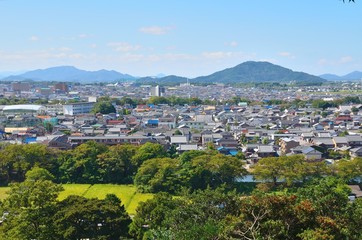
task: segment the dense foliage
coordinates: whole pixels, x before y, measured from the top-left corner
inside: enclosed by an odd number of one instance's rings
[[[13,182],[7,197],[0,205],[0,239],[117,239],[122,238],[149,239],[333,239],[361,239],[362,205],[361,199],[350,202],[348,196],[351,190],[345,183],[362,176],[362,158],[342,159],[332,166],[319,162],[307,162],[299,155],[261,159],[252,170],[255,177],[262,181],[251,194],[243,195],[236,190],[247,183],[236,183],[235,179],[245,174],[242,157],[225,156],[210,148],[204,151],[191,151],[178,155],[170,154],[160,144],[147,143],[139,147],[130,145],[106,146],[90,141],[72,150],[62,152],[51,150],[41,145],[3,145],[0,154],[1,179],[5,182]],[[109,195],[104,199],[88,199],[81,196],[70,196],[60,201],[57,196],[62,189],[61,182],[82,183],[134,183],[140,191],[157,193],[154,198],[139,205],[136,215],[131,220],[118,198],[114,195]]]
[[[316,239],[361,239],[362,231],[359,225],[362,219],[362,203],[361,198],[351,203],[348,199],[349,187],[335,178],[328,177],[323,179],[311,181],[303,187],[296,190],[290,189],[279,193],[256,191],[248,196],[241,196],[233,192],[227,192],[221,188],[214,190],[208,189],[191,193],[186,193],[180,198],[173,198],[169,195],[164,193],[156,195],[154,199],[149,200],[139,206],[130,228],[130,233],[137,239],[284,239]]]
[[[0,239],[37,239],[41,240],[60,239],[110,239],[108,240],[118,239],[122,236],[128,236],[128,227],[131,221],[119,199],[114,195],[108,195],[104,200],[94,199],[89,199],[79,196],[70,196],[62,201],[57,200],[58,194],[62,189],[61,185],[58,185],[49,180],[52,176],[47,170],[39,168],[35,168],[28,172],[26,180],[21,183],[17,183],[12,185],[7,197],[1,205],[1,211],[2,219],[0,227]]]

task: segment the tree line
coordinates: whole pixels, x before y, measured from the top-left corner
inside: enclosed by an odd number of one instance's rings
[[[250,172],[261,181],[252,193],[240,190],[240,185],[245,187],[247,183],[236,183],[236,178],[247,174],[244,168],[243,156],[240,154],[235,157],[222,155],[210,146],[204,151],[189,151],[179,155],[172,151],[168,151],[160,144],[148,143],[141,146],[124,145],[108,146],[92,142],[88,142],[68,151],[58,151],[50,149],[43,145],[4,145],[0,152],[1,180],[10,183],[10,190],[6,199],[0,203],[0,238],[7,239],[137,239],[340,239],[361,239],[362,235],[359,225],[361,221],[362,203],[361,198],[349,203],[348,196],[351,190],[345,183],[362,176],[362,158],[342,159],[335,165],[327,165],[323,162],[308,162],[300,155],[261,159]],[[134,183],[140,191],[156,193],[155,197],[139,205],[132,219],[127,214],[120,200],[114,195],[109,195],[104,199],[88,199],[81,196],[70,196],[63,200],[58,200],[58,195],[62,188],[60,183]]]
[[[71,150],[65,151],[50,149],[43,145],[38,144],[22,145],[5,145],[0,152],[0,180],[3,185],[13,182],[21,182],[25,180],[27,172],[34,167],[44,168],[52,174],[56,183],[81,183],[94,184],[99,183],[130,184],[135,183],[139,190],[145,192],[155,192],[164,191],[174,193],[179,192],[183,187],[195,189],[205,189],[208,185],[215,189],[222,184],[226,184],[231,187],[236,177],[242,176],[245,172],[242,161],[238,158],[219,154],[215,149],[209,149],[205,151],[191,151],[178,155],[173,147],[166,149],[162,145],[148,142],[140,146],[124,145],[109,146],[90,141]]]
[[[18,145],[10,144],[1,146],[0,157],[0,180],[2,185],[6,185],[12,182],[23,182],[28,171],[34,167],[44,168],[52,174],[56,183],[80,183],[93,184],[102,183],[125,184],[134,184],[138,187],[139,191],[156,193],[162,191],[176,194],[186,187],[193,190],[210,188],[215,189],[223,184],[230,189],[235,187],[235,180],[249,174],[245,168],[244,156],[241,152],[234,156],[228,156],[221,154],[210,145],[205,151],[188,151],[178,155],[174,145],[167,149],[162,145],[149,142],[140,146],[128,145],[119,145],[109,146],[90,141],[71,150],[63,151],[52,149],[40,144]],[[329,175],[341,177],[347,182],[354,178],[362,176],[362,158],[355,158],[350,161],[348,155],[340,155],[336,152],[335,156],[339,159],[336,164],[328,165],[324,162],[316,161],[306,161],[303,155],[298,155],[262,158],[251,170],[255,178],[265,181],[269,181],[277,185],[278,180],[283,179],[289,185],[307,180],[312,177],[319,177]]]
[[[231,191],[222,186],[215,189],[207,188],[203,190],[189,191],[185,190],[177,198],[165,192],[157,193],[154,198],[142,203],[138,206],[136,215],[131,219],[125,210],[120,200],[114,195],[108,195],[103,199],[88,199],[81,196],[72,195],[63,200],[58,200],[58,194],[62,189],[61,185],[52,182],[53,177],[47,170],[36,167],[27,172],[25,182],[12,184],[7,198],[0,205],[0,239],[103,239],[107,240],[122,239],[178,239],[182,240],[211,239],[229,240],[234,239],[286,239],[295,240],[344,239],[359,240],[362,236],[360,225],[362,221],[362,199],[358,199],[352,202],[347,198],[350,191],[349,187],[340,179],[333,177],[315,178],[311,179],[299,188],[289,188],[277,192],[258,188],[248,195],[239,194],[235,191]]]

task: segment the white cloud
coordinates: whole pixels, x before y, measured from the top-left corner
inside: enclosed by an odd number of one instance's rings
[[[59,51],[63,52],[67,52],[72,51],[72,49],[68,47],[62,47],[58,49]]]
[[[323,66],[328,64],[328,63],[327,59],[323,58],[318,60],[318,65],[322,65]]]
[[[133,45],[126,42],[112,42],[107,45],[111,47],[116,51],[121,52],[125,52],[136,51],[141,49],[141,46],[139,45]]]
[[[91,43],[90,48],[94,48],[92,49],[97,48],[97,44],[92,44]]]
[[[163,35],[174,29],[173,27],[168,26],[164,27],[158,26],[146,26],[148,27],[143,27],[139,29],[142,32],[146,34],[157,35]]]
[[[39,41],[39,37],[37,36],[32,36],[28,39],[31,41]]]
[[[318,65],[323,66],[340,66],[344,64],[350,64],[353,60],[354,59],[350,56],[344,56],[338,59],[330,59],[322,58],[318,60]]]
[[[291,56],[291,53],[289,52],[281,52],[277,54],[280,56],[287,57]]]
[[[351,56],[343,56],[345,57],[341,57],[339,62],[342,63],[342,64],[351,62],[353,59]]]
[[[226,46],[233,47],[237,47],[238,46],[238,42],[236,41],[233,41],[226,43]]]
[[[87,38],[91,36],[87,34],[82,33],[84,34],[79,34],[78,37],[81,38]]]
[[[291,53],[286,51],[284,52],[279,52],[278,55],[282,57],[285,57],[291,59],[295,59],[295,56]]]
[[[231,52],[215,51],[217,52],[204,52],[201,54],[204,58],[209,59],[221,59],[226,58],[232,56],[233,53]]]

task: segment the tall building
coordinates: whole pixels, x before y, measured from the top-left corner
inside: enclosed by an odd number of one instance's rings
[[[30,91],[31,87],[30,83],[26,82],[14,82],[10,85],[12,85],[12,88],[14,92],[29,91]]]
[[[160,87],[158,84],[156,87],[151,87],[150,94],[150,96],[158,96],[156,97],[164,96],[165,90],[165,88],[164,87]]]
[[[64,83],[65,82],[62,82],[55,84],[53,87],[54,92],[57,93],[68,93],[69,91],[69,89],[68,84]]]

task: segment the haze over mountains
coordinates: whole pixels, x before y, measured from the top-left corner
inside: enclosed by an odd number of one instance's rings
[[[339,81],[344,80],[348,81],[355,80],[361,80],[362,78],[362,72],[358,71],[355,71],[348,74],[341,76],[340,76],[333,74],[325,74],[318,76],[320,77],[327,80],[334,81]]]
[[[325,74],[320,76],[316,76],[302,72],[296,72],[286,68],[267,62],[259,62],[249,61],[240,64],[234,67],[225,69],[206,76],[197,77],[189,80],[192,83],[214,83],[216,82],[230,84],[228,83],[272,82],[287,83],[292,81],[296,82],[319,83],[328,80],[354,80],[362,78],[362,72],[354,72],[343,76],[339,76],[331,74]],[[188,78],[172,75],[167,76],[160,74],[154,77],[137,77],[111,70],[87,71],[78,69],[72,66],[61,66],[44,69],[40,69],[23,73],[18,75],[13,75],[2,78],[3,81],[22,81],[26,80],[41,81],[60,81],[85,83],[98,82],[107,82],[131,80],[141,84],[148,84],[155,83],[159,84],[168,83],[185,83]],[[3,72],[0,75],[6,76]]]
[[[110,70],[88,71],[78,69],[72,66],[62,66],[58,67],[54,67],[45,69],[41,69],[27,72],[19,75],[13,76],[9,76],[1,80],[8,81],[20,81],[24,80],[43,81],[55,81],[78,82],[82,83],[95,82],[108,82],[120,80],[133,80],[136,78],[127,74],[123,74],[116,71]]]

